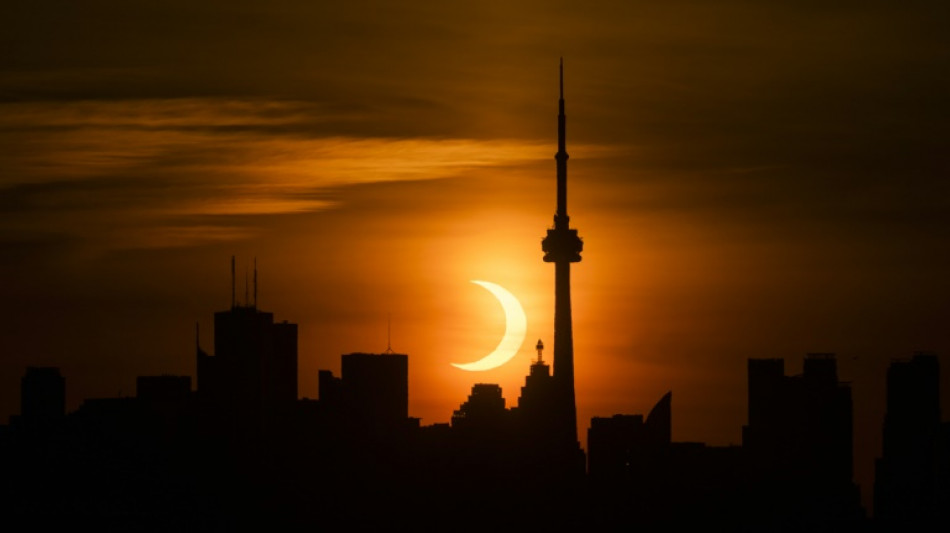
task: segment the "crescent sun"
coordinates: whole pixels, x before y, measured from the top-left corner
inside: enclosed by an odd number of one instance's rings
[[[513,294],[497,284],[485,281],[471,280],[471,282],[481,286],[493,294],[499,301],[505,313],[506,327],[504,335],[495,350],[481,359],[473,362],[461,364],[451,363],[455,367],[469,371],[484,371],[499,367],[508,361],[516,355],[526,336],[527,322],[525,313],[520,303]]]

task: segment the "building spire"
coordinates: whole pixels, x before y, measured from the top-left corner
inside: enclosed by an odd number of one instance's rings
[[[387,350],[383,353],[389,354],[393,354],[394,352],[391,345],[391,313],[389,313],[387,319]]]

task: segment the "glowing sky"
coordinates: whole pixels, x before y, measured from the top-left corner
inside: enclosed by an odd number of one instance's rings
[[[582,435],[591,416],[647,412],[666,390],[673,390],[673,439],[738,444],[745,417],[747,357],[784,357],[792,374],[807,351],[837,352],[841,379],[852,381],[855,401],[856,469],[863,483],[879,445],[887,361],[921,349],[950,354],[950,145],[950,45],[943,2],[548,2],[316,2],[32,1],[8,5],[0,22],[0,263],[5,303],[0,320],[0,417],[18,412],[19,379],[27,365],[58,365],[66,376],[69,409],[88,396],[132,395],[137,374],[194,374],[193,324],[200,321],[202,345],[212,347],[211,315],[230,304],[229,259],[237,255],[240,275],[258,257],[261,307],[300,325],[300,395],[315,397],[317,369],[339,370],[340,353],[385,350],[390,315],[393,349],[410,355],[410,412],[425,424],[447,421],[476,381],[501,383],[508,404],[514,406],[539,337],[552,348],[553,266],[541,262],[540,242],[553,214],[558,57],[566,57],[570,214],[585,241],[584,261],[573,268],[578,413]],[[512,363],[476,378],[448,363],[476,360],[496,347],[505,327],[496,300],[470,279],[498,282],[521,299],[528,317],[528,340]]]

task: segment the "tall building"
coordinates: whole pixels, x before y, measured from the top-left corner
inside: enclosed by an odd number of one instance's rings
[[[920,528],[937,520],[942,506],[938,495],[940,487],[950,480],[940,478],[938,464],[950,458],[941,457],[940,442],[941,421],[939,391],[939,362],[934,354],[917,353],[910,360],[896,360],[890,364],[887,374],[887,407],[883,429],[883,455],[876,463],[874,495],[874,520],[891,528]],[[943,520],[950,515],[945,510]]]
[[[552,411],[550,407],[554,399],[554,384],[549,365],[543,361],[543,343],[539,338],[536,348],[539,357],[530,366],[529,374],[525,380],[525,384],[521,389],[521,393],[516,410],[520,419],[519,424],[524,428],[546,433],[545,429],[549,429],[552,423]]]
[[[21,380],[21,414],[17,423],[28,429],[37,429],[49,427],[60,423],[65,415],[65,379],[56,367],[32,367],[27,367],[26,372]]]
[[[829,353],[810,353],[805,356],[802,375],[785,376],[783,359],[749,359],[748,364],[748,424],[743,427],[743,449],[748,459],[752,481],[772,491],[760,491],[758,495],[769,500],[758,502],[757,508],[773,517],[793,514],[808,523],[858,519],[863,516],[857,487],[853,480],[853,454],[852,401],[850,383],[838,381],[836,357]]]
[[[588,432],[589,473],[593,482],[613,482],[626,481],[643,476],[647,466],[654,466],[660,454],[666,452],[671,445],[672,391],[664,395],[651,411],[645,421],[643,415],[632,415],[616,414],[609,418],[603,417],[593,417]]]
[[[342,388],[348,413],[361,422],[378,427],[397,428],[405,427],[408,422],[408,358],[407,354],[387,353],[378,354],[366,353],[352,353],[341,356],[341,370]]]
[[[231,415],[236,422],[255,427],[286,417],[293,409],[297,400],[298,367],[297,352],[297,325],[286,321],[275,322],[272,313],[258,310],[255,301],[241,305],[234,300],[232,291],[232,305],[229,310],[216,312],[214,316],[214,355],[209,355],[197,347],[197,385],[199,398],[206,404]],[[232,290],[233,286],[233,261],[232,257]]]
[[[370,435],[389,439],[398,434],[403,434],[415,421],[408,416],[408,355],[388,351],[384,353],[349,353],[341,356],[341,376],[337,377],[327,370],[319,370],[319,404],[323,417],[352,434]]]
[[[583,244],[575,229],[570,228],[567,210],[567,177],[566,122],[563,89],[563,60],[561,61],[559,75],[558,151],[555,156],[557,185],[557,210],[554,216],[554,228],[547,230],[547,236],[542,240],[543,261],[555,263],[555,305],[553,375],[556,391],[552,408],[558,421],[557,434],[553,436],[552,446],[574,456],[571,460],[583,470],[584,460],[577,436],[577,428],[574,377],[574,360],[571,306],[570,265],[581,260],[580,254]]]
[[[497,384],[477,383],[473,387],[467,400],[452,415],[452,427],[457,429],[482,431],[489,430],[497,431],[504,425],[508,416],[501,387]]]

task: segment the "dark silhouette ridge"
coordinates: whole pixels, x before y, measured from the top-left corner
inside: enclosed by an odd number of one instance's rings
[[[785,376],[783,359],[748,360],[748,419],[741,447],[672,441],[672,391],[664,395],[647,415],[617,414],[590,420],[586,466],[577,438],[570,295],[570,263],[579,261],[582,244],[567,216],[565,126],[562,67],[558,125],[557,214],[542,244],[545,261],[556,263],[556,297],[553,370],[544,360],[541,340],[515,407],[508,407],[500,385],[477,382],[447,423],[423,426],[409,414],[409,355],[394,352],[341,354],[341,375],[319,371],[319,399],[297,398],[297,327],[257,308],[255,267],[254,299],[236,302],[233,257],[231,308],[214,314],[214,354],[196,345],[196,389],[192,391],[191,376],[140,376],[134,397],[86,399],[76,412],[65,413],[65,379],[56,368],[27,368],[21,384],[21,413],[0,429],[0,518],[5,526],[134,531],[183,531],[370,529],[481,531],[492,529],[665,531],[697,526],[714,531],[902,531],[915,528],[947,529],[950,487],[950,429],[940,421],[936,356],[918,355],[889,369],[883,456],[878,463],[874,521],[865,518],[852,477],[852,402],[850,386],[839,380],[834,354],[806,354],[801,376]]]

